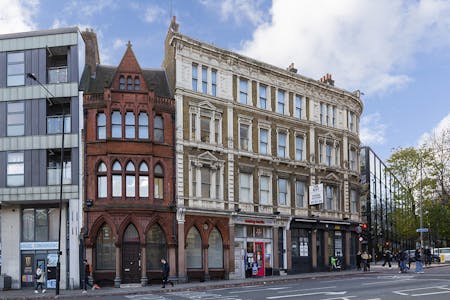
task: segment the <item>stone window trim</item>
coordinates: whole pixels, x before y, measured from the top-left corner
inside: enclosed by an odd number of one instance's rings
[[[271,156],[272,155],[272,151],[271,132],[272,131],[271,124],[269,123],[259,121],[258,126],[258,153],[261,155],[267,156]],[[268,131],[267,152],[268,153],[261,153],[260,149],[260,143],[261,139],[260,135],[261,129],[264,129]]]
[[[290,159],[290,154],[289,150],[290,150],[289,146],[290,142],[290,133],[289,128],[280,126],[276,128],[277,138],[277,157],[281,158],[282,159]],[[284,157],[280,157],[278,152],[279,142],[279,135],[284,133],[284,134],[286,134],[285,156]]]
[[[210,139],[209,144],[215,144],[222,145],[222,131],[223,111],[220,109],[218,109],[208,102],[193,103],[191,101],[189,109],[189,140],[197,142],[201,142],[201,126],[200,122],[202,117],[210,118],[210,122],[209,131]],[[218,121],[218,131],[216,135],[216,121]],[[195,119],[195,124],[193,124],[193,119]],[[215,140],[217,135],[218,142]],[[195,128],[195,132],[191,131]]]
[[[247,125],[248,127],[248,149],[244,151],[252,152],[253,150],[252,131],[252,124],[253,118],[248,116],[240,115],[239,113],[238,118],[238,125],[239,123],[238,132],[238,149],[243,150],[243,148],[241,144],[241,131],[240,133],[241,124]]]
[[[358,148],[356,145],[349,143],[348,148],[348,169],[352,171],[358,171],[359,162],[358,155]],[[352,152],[353,154],[353,162],[352,159]]]
[[[217,159],[207,151],[199,156],[188,156],[189,176],[189,197],[194,198],[205,198],[201,196],[201,174],[200,172],[202,167],[208,167],[214,174],[214,176],[211,176],[211,199],[222,201],[224,196],[223,192],[224,182],[224,173],[225,161]],[[194,186],[194,181],[196,184],[196,189],[195,194],[193,190]],[[219,178],[219,184],[216,183],[217,178]],[[219,191],[216,190],[216,186],[219,186]]]
[[[318,147],[318,159],[317,163],[318,163],[325,166],[327,165],[326,158],[326,147],[327,145],[331,146],[331,162],[329,167],[339,167],[340,165],[340,142],[337,140],[333,138],[325,137],[319,137],[317,141]]]
[[[322,180],[322,182],[324,186],[324,202],[321,206],[321,210],[322,209],[326,211],[339,212],[343,212],[343,208],[342,203],[343,200],[341,196],[341,190],[342,184],[343,183],[330,180]],[[326,207],[327,205],[326,200],[327,202],[327,187],[331,187],[333,193],[332,198],[332,204],[331,202],[332,207],[330,209]]]

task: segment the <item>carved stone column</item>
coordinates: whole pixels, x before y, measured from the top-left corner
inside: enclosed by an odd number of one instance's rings
[[[116,275],[114,281],[114,287],[119,288],[120,288],[121,280],[121,276],[120,278],[121,272],[121,249],[119,245],[117,243],[115,251],[116,255],[115,255]]]
[[[209,281],[210,279],[209,271],[208,254],[208,249],[209,245],[207,244],[205,245],[203,245],[203,261],[204,271],[204,275],[203,277],[204,281]]]
[[[147,270],[146,251],[146,245],[141,245],[141,284],[142,286],[146,286],[148,283]]]
[[[185,220],[185,208],[181,208],[183,207],[177,209],[178,237],[178,282],[187,282],[187,272],[185,258],[185,232],[184,228]]]

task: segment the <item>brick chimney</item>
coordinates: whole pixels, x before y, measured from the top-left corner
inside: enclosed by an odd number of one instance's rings
[[[90,71],[90,75],[93,76],[95,75],[96,67],[97,64],[100,64],[100,60],[96,33],[94,32],[92,28],[86,28],[86,30],[80,33],[85,43],[85,64],[89,67]]]
[[[294,67],[294,63],[293,62],[288,66],[287,70],[294,73],[297,73],[298,70]]]
[[[334,80],[332,79],[332,75],[328,73],[326,74],[322,77],[320,78],[320,82],[333,86],[334,86]]]

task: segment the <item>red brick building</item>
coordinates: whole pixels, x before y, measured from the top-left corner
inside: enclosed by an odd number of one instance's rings
[[[84,197],[86,258],[93,267],[93,280],[106,284],[114,284],[117,288],[122,283],[140,283],[144,285],[151,281],[160,279],[160,257],[167,257],[172,268],[170,276],[176,276],[176,251],[174,185],[174,125],[175,109],[164,70],[141,69],[129,43],[118,67],[98,65],[86,68],[82,80],[82,87],[84,91],[84,175],[85,193]]]

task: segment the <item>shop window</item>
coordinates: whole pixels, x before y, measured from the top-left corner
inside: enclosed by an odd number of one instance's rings
[[[97,236],[96,243],[96,270],[115,270],[115,254],[116,254],[113,234],[111,229],[108,225],[104,224],[101,228]]]
[[[209,245],[208,252],[208,267],[211,268],[223,268],[223,246],[222,237],[218,230],[215,227],[211,232],[209,237],[208,244]]]
[[[165,236],[163,231],[160,226],[156,224],[151,227],[146,236],[146,264],[147,270],[160,270],[161,264],[160,259],[164,257],[167,259],[167,248]]]
[[[22,209],[22,241],[27,242],[38,241],[36,242],[53,241],[58,241],[59,225],[59,208],[46,208],[42,209],[30,208],[28,209]]]
[[[186,264],[187,268],[202,268],[202,250],[201,237],[199,231],[194,227],[192,227],[189,232],[186,239]]]

